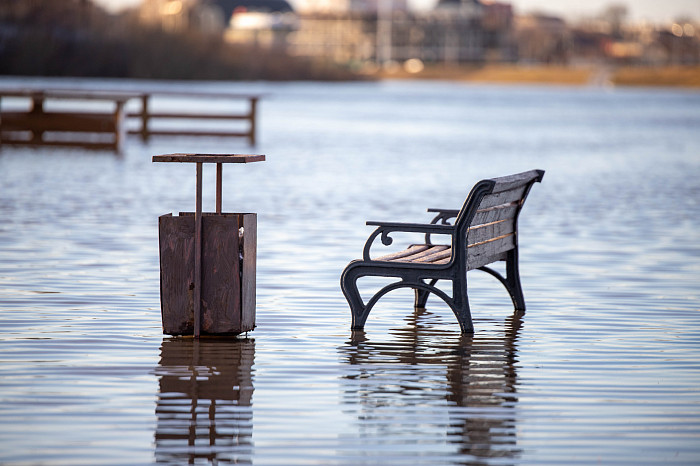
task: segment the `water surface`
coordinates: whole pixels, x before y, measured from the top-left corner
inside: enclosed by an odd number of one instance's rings
[[[0,460],[4,464],[132,464],[205,462],[271,464],[698,464],[700,460],[700,138],[700,94],[681,90],[509,87],[446,83],[163,83],[95,80],[59,81],[59,85],[131,89],[154,87],[268,93],[261,103],[259,145],[250,149],[243,140],[181,138],[129,140],[124,156],[64,149],[2,148],[0,159]],[[365,332],[350,332],[350,313],[339,287],[340,272],[349,261],[359,257],[369,232],[365,220],[428,221],[427,207],[459,207],[476,180],[536,168],[547,170],[543,183],[534,187],[521,218],[521,272],[528,312],[515,316],[505,290],[489,276],[470,272],[470,295],[477,333],[462,336],[448,307],[432,298],[425,312],[414,314],[410,292],[398,291],[381,300],[369,317]],[[267,162],[224,169],[224,211],[259,212],[257,329],[245,338],[195,341],[163,336],[160,327],[157,216],[194,208],[194,167],[151,163],[151,155],[188,151],[267,154]],[[214,172],[205,169],[205,211],[214,209]]]

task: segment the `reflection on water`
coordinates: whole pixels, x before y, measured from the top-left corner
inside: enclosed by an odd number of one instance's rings
[[[204,339],[200,340],[177,338],[163,339],[160,361],[156,371],[159,381],[159,394],[156,407],[157,425],[155,436],[155,454],[157,462],[180,463],[194,463],[202,460],[224,463],[251,463],[253,418],[252,408],[253,382],[252,370],[255,353],[255,342],[251,339]]]
[[[391,332],[394,338],[390,341],[370,341],[363,331],[354,332],[350,341],[340,349],[345,362],[355,367],[354,371],[345,377],[348,381],[343,402],[361,406],[358,422],[362,423],[365,437],[383,436],[388,439],[414,435],[417,440],[426,434],[425,430],[439,426],[445,429],[446,442],[457,449],[451,453],[472,460],[487,458],[512,458],[518,455],[515,407],[518,399],[513,396],[517,388],[517,341],[522,322],[522,315],[516,314],[506,319],[500,331],[467,335],[459,335],[450,331],[442,331],[431,323],[438,318],[425,310],[416,310],[414,314],[407,318],[404,326]],[[415,425],[396,424],[391,412],[397,408],[414,410]],[[447,412],[448,419],[432,420],[433,426],[426,425],[431,407],[437,412]]]

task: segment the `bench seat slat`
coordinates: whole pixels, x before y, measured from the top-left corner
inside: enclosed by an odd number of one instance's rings
[[[451,258],[452,254],[452,247],[445,245],[412,245],[402,251],[373,259],[378,261],[431,264],[447,264]],[[468,264],[469,269],[473,269],[501,259],[500,256],[515,247],[515,235],[511,232],[498,237],[493,237],[488,240],[469,245]]]
[[[436,252],[418,257],[411,262],[422,263],[447,263],[451,257],[452,253],[452,248],[449,246],[444,246],[441,250],[437,245],[431,249]]]
[[[450,253],[450,246],[444,245],[432,245],[422,244],[420,245],[410,245],[407,249],[391,254],[375,258],[374,260],[379,261],[408,262],[418,262],[429,263],[432,256],[447,251],[448,258]]]
[[[392,261],[402,259],[415,254],[425,251],[430,248],[430,245],[424,244],[419,245],[412,245],[408,247],[408,248],[398,252],[385,255],[376,258],[373,260],[380,261]]]

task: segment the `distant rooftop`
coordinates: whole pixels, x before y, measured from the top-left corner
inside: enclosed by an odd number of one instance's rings
[[[230,17],[236,9],[245,9],[245,11],[250,11],[270,13],[281,12],[279,13],[293,12],[293,9],[287,1],[283,0],[211,0],[211,3],[218,5],[226,17]]]

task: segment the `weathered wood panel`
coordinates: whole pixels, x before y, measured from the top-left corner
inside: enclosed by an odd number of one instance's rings
[[[380,256],[374,259],[376,261],[396,261],[404,259],[427,250],[430,248],[430,245],[424,244],[419,245],[412,245],[405,249],[401,251]]]
[[[383,256],[373,260],[378,260],[392,262],[423,263],[445,263],[444,259],[450,260],[451,254],[451,247],[447,245],[424,245],[411,245],[405,250]]]
[[[194,216],[174,216],[168,214],[159,217],[160,269],[161,293],[161,308],[163,333],[171,335],[193,334],[194,325],[193,301],[194,293]]]
[[[475,226],[481,225],[514,218],[520,206],[516,203],[486,209],[477,211],[470,225],[471,229]]]
[[[256,314],[256,272],[257,238],[257,215],[253,213],[241,214],[243,227],[243,234],[241,288],[242,293],[241,304],[241,332],[253,330],[255,326]]]
[[[471,269],[482,266],[499,259],[493,257],[496,256],[500,257],[501,254],[507,252],[515,247],[515,234],[510,234],[503,237],[498,238],[485,242],[472,245],[468,247],[467,262],[468,268]]]
[[[233,214],[224,214],[212,215],[204,214],[202,218],[202,279],[201,308],[202,316],[201,321],[203,334],[241,333],[241,284],[239,260],[239,215]]]
[[[238,334],[255,328],[257,219],[256,214],[225,213],[221,214],[203,213],[202,221],[201,334]],[[170,214],[160,217],[161,307],[164,333],[174,335],[193,334],[195,322],[194,314],[195,246],[194,242],[195,216],[190,212],[182,212],[177,218]],[[243,236],[238,235],[243,226]]]
[[[515,232],[515,224],[514,219],[506,219],[508,220],[499,221],[470,228],[467,239],[467,244],[471,245],[484,242],[494,238],[500,237]]]
[[[474,270],[492,263],[499,261],[505,261],[507,258],[507,252],[494,255],[468,256],[467,267],[468,271]]]
[[[513,202],[522,200],[527,186],[521,186],[514,189],[484,196],[479,206],[479,210],[501,205],[508,204]]]
[[[170,162],[193,163],[247,163],[263,161],[265,160],[265,155],[251,154],[207,154],[185,153],[176,153],[174,154],[157,155],[152,157],[152,162]]]
[[[528,184],[534,180],[541,181],[545,171],[539,170],[531,170],[517,174],[493,179],[496,183],[492,192],[493,193],[510,190]]]

